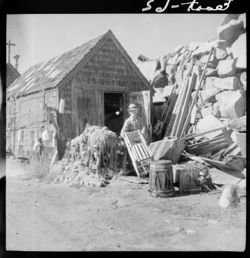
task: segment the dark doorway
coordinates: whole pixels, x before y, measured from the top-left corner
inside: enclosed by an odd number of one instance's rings
[[[118,134],[120,134],[121,129],[123,125],[124,117],[124,105],[123,94],[121,93],[104,93],[104,112],[105,126],[107,126],[109,130],[110,130]]]

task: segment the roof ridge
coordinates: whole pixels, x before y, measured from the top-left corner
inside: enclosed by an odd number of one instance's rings
[[[8,93],[12,94],[19,90],[23,91],[24,89],[25,88],[31,89],[31,84],[30,79],[29,78],[35,74],[39,77],[39,73],[44,73],[45,69],[46,71],[47,77],[51,78],[51,76],[48,68],[55,65],[55,61],[57,64],[57,60],[60,62],[64,62],[69,59],[74,60],[74,55],[79,52],[83,54],[82,58],[89,52],[93,49],[92,48],[106,36],[110,35],[111,31],[110,29],[109,31],[91,39],[78,46],[75,47],[61,54],[45,60],[31,66],[16,80],[11,84],[8,90]],[[74,65],[71,66],[70,70],[68,70],[67,69],[65,74],[61,76],[63,78],[58,78],[57,84],[65,77],[67,73],[75,67],[80,61],[81,60],[75,60]],[[23,81],[27,83],[25,84],[30,84],[30,86],[25,87],[25,86],[20,89],[17,85]],[[52,70],[52,78],[55,76],[56,72],[54,74]]]

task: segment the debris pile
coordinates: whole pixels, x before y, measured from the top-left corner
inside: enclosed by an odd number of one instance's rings
[[[152,114],[158,119],[154,122],[153,129],[154,150],[158,150],[154,155],[162,156],[162,149],[158,148],[167,137],[175,137],[181,140],[185,146],[181,151],[186,158],[196,160],[199,155],[199,162],[203,162],[222,171],[235,171],[240,172],[245,168],[246,146],[246,43],[246,14],[234,15],[229,14],[217,31],[218,39],[206,43],[194,42],[184,46],[177,46],[174,52],[154,60],[143,59],[137,65],[155,88],[157,98],[153,102],[159,113],[159,102],[162,102],[161,114]],[[156,83],[160,73],[167,76],[169,82],[164,85]],[[180,157],[177,152],[172,158],[176,164],[176,156]],[[171,94],[165,94],[165,92],[171,87]]]
[[[65,153],[65,157],[60,161],[57,162],[51,169],[55,174],[55,182],[71,183],[80,185],[95,186],[105,186],[108,182],[107,180],[112,178],[112,177],[116,171],[117,165],[117,156],[119,145],[119,141],[117,135],[113,132],[107,129],[107,127],[95,126],[91,126],[87,124],[83,133],[69,142]],[[58,174],[54,172],[57,170]]]
[[[154,127],[155,131],[159,137],[158,140],[164,137],[179,137],[187,142],[187,150],[196,155],[208,156],[224,148],[228,147],[234,142],[236,142],[236,132],[228,126],[234,119],[243,118],[246,114],[246,39],[246,26],[244,18],[245,14],[240,15],[228,15],[223,23],[218,29],[218,39],[213,41],[204,43],[198,42],[192,42],[185,46],[178,46],[173,53],[168,54],[157,60],[152,60],[144,59],[138,65],[142,72],[151,67],[151,73],[146,73],[151,83],[157,78],[158,74],[162,72],[166,73],[170,77],[174,77],[174,82],[170,96],[166,100],[161,118],[155,123]],[[160,91],[164,98],[165,89]],[[156,92],[160,86],[155,87]],[[166,84],[164,88],[170,87]]]

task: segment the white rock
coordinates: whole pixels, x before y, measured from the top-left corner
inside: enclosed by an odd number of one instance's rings
[[[204,89],[215,88],[215,80],[219,77],[212,76],[211,77],[207,77],[205,80],[204,87]]]
[[[213,110],[212,114],[217,118],[220,118],[221,116],[218,104],[216,101],[213,106]]]
[[[205,89],[214,88],[224,89],[231,90],[237,90],[241,84],[240,80],[238,77],[234,76],[229,76],[231,77],[222,78],[214,77],[210,77],[206,78],[204,87]]]
[[[204,118],[209,115],[213,114],[213,107],[211,104],[210,106],[203,108],[201,108],[201,113],[203,118]]]
[[[232,20],[237,20],[240,16],[240,14],[227,14],[224,19],[221,25],[221,26],[226,24]]]
[[[214,96],[220,92],[221,90],[217,88],[213,87],[212,89],[212,87],[207,89],[201,90],[199,91],[200,97],[200,101],[205,102],[203,103],[212,102],[216,102],[212,100],[214,100]]]
[[[229,90],[217,94],[215,97],[218,103],[219,108],[220,110],[221,116],[227,118],[232,119],[243,116],[245,115],[246,105],[246,97],[244,93],[240,90],[234,91],[229,91]]]
[[[221,60],[218,64],[217,68],[218,72],[218,74],[220,77],[224,77],[231,76],[235,75],[236,71],[235,70],[236,66],[235,68],[236,62],[238,60],[232,59],[230,60]]]
[[[233,42],[243,33],[244,33],[244,26],[243,21],[233,20],[235,19],[231,20],[227,23],[221,26],[217,29],[218,38],[221,40],[225,40],[227,42],[228,46],[232,45]]]
[[[239,22],[243,21],[241,22],[243,22],[243,26],[245,30],[246,28],[246,13],[244,13],[240,15],[238,19]]]
[[[200,119],[196,126],[196,133],[201,133],[218,128],[220,128],[224,126],[224,124],[218,119],[212,115],[209,115],[204,118]],[[217,130],[217,131],[206,134],[205,135],[208,139],[212,139],[221,134],[221,130]]]
[[[242,74],[241,72],[240,79],[240,80],[242,84],[245,91],[247,87],[247,81],[245,80],[247,80],[246,76],[247,78],[247,74],[248,73],[244,72]]]
[[[204,64],[207,62],[209,55],[207,54],[203,54],[205,55],[202,55],[199,59],[200,62]],[[218,60],[217,60],[215,55],[213,55],[215,54],[211,55],[209,62],[210,62],[216,65],[218,64]]]
[[[236,68],[245,69],[246,69],[246,59],[247,55],[246,50],[246,33],[240,35],[238,39],[234,42],[231,48],[231,51],[234,58],[237,59],[236,66]]]
[[[209,68],[207,68],[206,71],[206,77],[211,77],[218,76],[218,72],[217,69]]]
[[[240,88],[238,87],[242,84],[241,83],[239,78],[235,76],[230,76],[232,77],[220,78],[216,78],[214,81],[214,87],[221,89],[230,90],[236,90]]]
[[[215,48],[215,56],[217,60],[222,60],[226,58],[227,56],[227,51],[224,49],[219,48]]]
[[[200,56],[206,54],[208,54],[213,46],[213,48],[220,48],[225,50],[227,45],[227,43],[223,40],[215,40],[213,41],[204,43],[199,45],[199,47],[193,52],[192,56]]]
[[[177,53],[175,56],[174,54],[174,56],[169,58],[167,62],[167,67],[168,65],[172,65],[172,66],[176,64],[179,56]]]

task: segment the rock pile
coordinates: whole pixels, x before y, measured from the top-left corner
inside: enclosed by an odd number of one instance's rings
[[[167,109],[171,109],[164,121],[162,126],[163,130],[161,137],[167,136],[185,136],[188,134],[200,133],[225,126],[227,129],[232,120],[238,119],[246,115],[246,14],[234,15],[229,14],[217,30],[218,39],[205,43],[197,42],[193,42],[184,46],[177,46],[174,52],[166,55],[161,58],[154,60],[141,61],[138,65],[139,69],[150,79],[151,85],[159,77],[159,73],[166,73],[169,80],[168,84],[174,84],[174,90],[172,95],[179,94],[178,98],[174,100],[174,106],[168,98],[164,105]],[[190,118],[188,118],[186,131],[181,135],[181,131],[193,100],[194,102],[191,112]],[[194,73],[197,77],[192,88],[188,86],[187,80],[191,80]],[[227,134],[236,142],[236,138],[237,130],[233,129]],[[219,135],[217,131],[211,135],[207,134],[204,136],[208,141]],[[206,71],[200,88],[198,88],[205,65]],[[210,52],[213,47],[213,52],[206,67],[206,65]],[[190,98],[183,96],[178,103],[181,94],[185,95],[190,94]],[[173,113],[175,117],[175,121],[171,121],[171,113],[173,118]],[[160,85],[152,85],[157,89]],[[184,92],[183,87],[188,88]],[[159,121],[157,121],[157,127],[159,127]],[[164,87],[169,87],[166,83]]]
[[[168,157],[177,166],[181,163],[186,169],[187,165],[186,160],[191,160],[208,165],[212,180],[219,186],[238,181],[237,189],[244,193],[246,183],[246,177],[243,172],[246,166],[246,91],[247,87],[246,80],[246,14],[228,14],[217,31],[217,39],[206,43],[194,42],[184,46],[177,46],[174,52],[154,60],[143,59],[136,64],[155,89],[156,93],[153,99],[154,106],[153,121],[153,135],[154,157],[167,153],[166,147],[163,152],[160,147],[166,141],[173,141],[177,138],[181,140],[185,146],[180,153]],[[166,90],[171,87],[171,94],[165,94]],[[168,81],[163,82],[161,78],[167,77]]]

